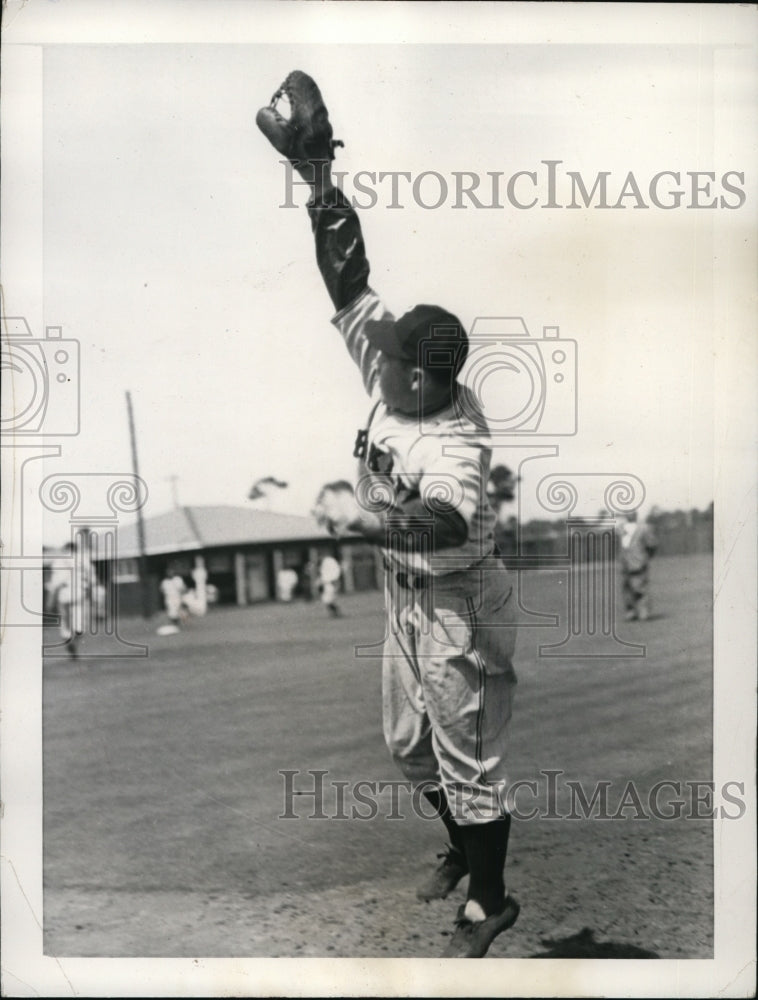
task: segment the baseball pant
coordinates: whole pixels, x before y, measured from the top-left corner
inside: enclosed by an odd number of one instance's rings
[[[437,782],[444,788],[455,823],[462,825],[485,823],[504,816],[508,781],[506,766],[507,735],[516,679],[512,663],[516,634],[512,616],[512,586],[506,570],[495,564],[484,569],[476,569],[443,577],[411,577],[388,569],[386,592],[388,630],[383,650],[383,706],[385,739],[392,756],[406,777],[414,783]],[[398,577],[405,578],[406,587],[398,582]]]

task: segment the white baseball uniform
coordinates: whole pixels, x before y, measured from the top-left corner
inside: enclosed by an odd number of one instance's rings
[[[469,532],[463,545],[436,550],[433,541],[433,516],[430,512],[431,544],[385,548],[387,631],[383,652],[384,739],[403,773],[413,782],[436,781],[443,784],[454,819],[462,825],[488,822],[505,814],[507,729],[516,678],[512,663],[516,633],[512,617],[512,584],[506,569],[494,553],[494,515],[486,496],[492,448],[478,404],[462,387],[459,401],[423,420],[389,411],[379,395],[376,351],[364,336],[365,321],[393,318],[372,289],[368,288],[332,319],[361,372],[364,385],[374,404],[365,434],[356,495],[361,498],[389,492],[401,506],[403,497],[420,496],[429,509],[435,497],[444,499],[463,517]]]
[[[180,620],[183,603],[183,599],[187,589],[181,576],[174,574],[164,578],[160,585],[160,589],[163,596],[166,610],[168,616],[171,621],[175,621]]]
[[[92,598],[97,598],[98,579],[94,566],[84,552],[78,551],[70,556],[53,561],[51,576],[47,586],[51,600],[60,618],[60,631],[62,639],[69,641],[84,632],[88,622],[88,611],[98,610],[90,607]]]
[[[320,566],[319,581],[321,588],[321,602],[327,606],[335,602],[337,595],[337,585],[341,576],[342,570],[337,560],[330,556],[325,556],[321,562]]]

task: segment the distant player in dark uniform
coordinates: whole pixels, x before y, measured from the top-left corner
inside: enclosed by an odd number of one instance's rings
[[[626,620],[647,620],[650,615],[649,580],[649,564],[657,549],[657,541],[651,525],[644,521],[638,521],[637,512],[633,511],[626,514],[626,520],[619,526],[619,551],[623,596]]]

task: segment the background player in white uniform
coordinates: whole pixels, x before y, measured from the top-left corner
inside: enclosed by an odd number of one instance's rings
[[[443,897],[468,873],[467,903],[459,909],[455,932],[444,955],[455,957],[482,957],[496,935],[515,923],[519,904],[505,891],[504,870],[510,823],[505,806],[507,727],[516,677],[511,664],[516,635],[510,619],[512,583],[494,551],[494,515],[486,496],[491,454],[481,411],[455,380],[469,348],[466,335],[458,319],[437,306],[418,306],[396,321],[368,284],[369,269],[358,217],[331,180],[332,134],[318,88],[306,75],[293,72],[283,86],[294,112],[287,123],[273,107],[259,111],[258,124],[279,150],[289,157],[313,191],[307,208],[315,237],[317,261],[337,314],[333,319],[358,367],[372,402],[368,425],[358,436],[359,478],[352,509],[336,508],[327,519],[335,535],[356,531],[385,551],[388,632],[383,655],[383,707],[385,740],[395,760],[408,779],[422,785],[449,832],[450,849],[434,876],[418,893],[423,898]]]
[[[322,603],[332,617],[341,617],[341,612],[336,602],[337,596],[337,586],[343,571],[339,563],[334,557],[326,555],[320,562],[318,584]]]
[[[163,627],[160,634],[171,634],[180,628],[182,621],[184,605],[184,598],[187,591],[186,585],[182,577],[174,568],[169,566],[160,585],[160,590],[163,598],[167,616],[170,624]]]
[[[78,655],[78,642],[93,618],[100,614],[100,600],[102,588],[98,581],[95,568],[89,556],[85,542],[80,540],[77,545],[69,541],[64,548],[68,555],[53,562],[51,575],[47,586],[50,606],[59,617],[59,629],[69,655],[75,659]]]

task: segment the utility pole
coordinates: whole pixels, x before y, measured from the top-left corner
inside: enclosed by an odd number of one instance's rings
[[[141,595],[141,602],[143,618],[149,619],[151,615],[151,601],[148,586],[148,573],[144,522],[141,507],[137,509],[137,526],[139,557],[139,572]],[[132,464],[134,475],[139,478],[139,470],[134,420],[131,393],[126,390],[126,397],[132,458]]]
[[[178,509],[180,505],[179,502],[178,488],[179,476],[174,474],[168,477],[171,484],[172,499],[174,508]]]

